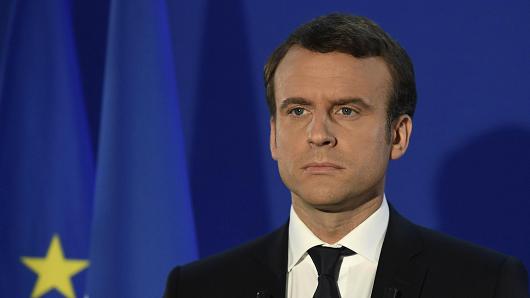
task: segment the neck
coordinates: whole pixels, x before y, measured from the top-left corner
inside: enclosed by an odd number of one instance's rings
[[[378,210],[382,203],[383,199],[383,195],[381,194],[364,202],[355,208],[336,212],[324,211],[295,199],[292,200],[294,210],[303,223],[321,240],[329,244],[332,244],[337,242],[363,222],[371,215]]]

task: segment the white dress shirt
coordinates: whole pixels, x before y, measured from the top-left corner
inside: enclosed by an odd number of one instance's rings
[[[344,246],[357,253],[343,258],[338,279],[338,285],[342,298],[352,297],[359,298],[369,298],[371,294],[381,250],[389,219],[389,210],[385,196],[379,209],[353,230],[336,243],[330,244],[324,242],[314,235],[298,216],[291,205],[288,241],[288,253],[287,298],[312,298],[318,284],[317,280],[318,276],[316,268],[307,250],[316,245],[322,245],[332,247],[339,247]]]

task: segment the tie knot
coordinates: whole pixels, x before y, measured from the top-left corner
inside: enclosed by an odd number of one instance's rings
[[[336,248],[320,246],[316,246],[309,249],[308,252],[316,267],[319,276],[324,275],[332,278],[336,280],[338,276],[338,271],[340,270],[341,258],[342,256],[353,255],[354,253],[353,251],[345,247]]]

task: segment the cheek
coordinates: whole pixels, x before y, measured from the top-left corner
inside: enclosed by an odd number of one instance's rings
[[[292,134],[288,131],[284,131],[281,133],[277,133],[276,138],[276,155],[279,169],[282,176],[285,175],[294,176],[297,169],[297,165],[299,166],[300,161],[304,155],[305,146],[304,140],[300,140],[299,134]]]
[[[346,154],[351,157],[358,164],[369,164],[376,165],[386,159],[388,159],[390,152],[390,145],[387,141],[387,134],[385,129],[383,126],[379,126],[369,123],[364,123],[348,131],[343,132],[339,138],[339,148]],[[342,138],[342,146],[340,146],[340,141]]]
[[[281,157],[292,159],[293,156],[296,156],[296,151],[300,149],[301,145],[304,143],[303,136],[303,132],[299,129],[284,125],[279,125],[276,131],[276,143],[278,154]]]
[[[370,151],[365,153],[367,157],[367,164],[371,167],[371,171],[376,173],[385,172],[388,164],[390,152],[390,146],[386,139],[387,137],[386,131],[383,127],[379,129],[375,130],[370,134],[369,138],[366,142],[366,144],[371,144],[365,149]]]
[[[297,156],[295,147],[293,143],[291,143],[289,138],[285,136],[278,136],[277,143],[277,160],[280,166],[286,170],[292,171],[291,170],[293,166],[294,160]]]

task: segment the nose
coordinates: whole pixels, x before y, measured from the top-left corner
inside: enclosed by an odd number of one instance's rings
[[[327,115],[315,115],[312,120],[308,128],[308,143],[313,146],[319,147],[326,146],[333,147],[337,144],[337,140],[331,129],[331,121]]]

